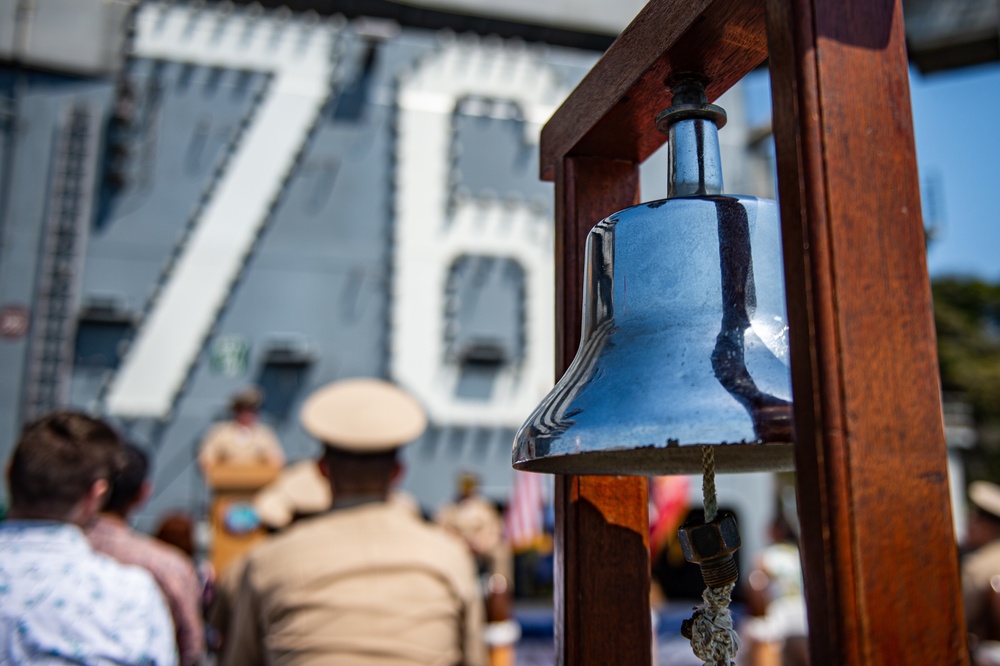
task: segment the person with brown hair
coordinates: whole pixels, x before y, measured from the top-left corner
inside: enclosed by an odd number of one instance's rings
[[[194,537],[194,522],[188,511],[170,511],[162,516],[158,526],[152,534],[154,538],[178,549],[194,561],[196,551]]]
[[[146,570],[123,565],[92,550],[81,529],[94,519],[123,463],[123,444],[117,433],[104,422],[74,411],[56,411],[25,425],[7,470],[11,505],[6,521],[0,524],[0,663],[69,663],[171,666],[177,663],[172,620],[157,585]]]
[[[427,523],[403,504],[390,500],[390,489],[403,473],[396,451],[422,434],[427,420],[419,404],[403,390],[383,380],[353,379],[325,386],[308,398],[301,412],[302,427],[325,445],[324,467],[329,479],[333,504],[328,512],[296,522],[249,553],[236,597],[222,662],[224,666],[335,664],[342,666],[414,666],[420,664],[478,666],[486,661],[482,635],[484,610],[472,556],[462,541],[439,527]]]
[[[180,550],[134,530],[128,524],[129,517],[145,503],[152,491],[152,485],[148,478],[149,458],[143,450],[133,444],[125,443],[125,465],[114,483],[101,513],[86,529],[86,534],[95,550],[105,554],[124,564],[139,566],[151,573],[167,601],[176,631],[176,641],[182,666],[195,665],[205,654],[205,644],[201,605],[202,587],[192,561]]]

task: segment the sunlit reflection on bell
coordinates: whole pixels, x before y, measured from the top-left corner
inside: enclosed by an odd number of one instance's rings
[[[674,105],[657,117],[657,126],[669,133],[669,198],[628,208],[601,220],[588,235],[581,346],[570,368],[516,434],[513,451],[513,467],[528,471],[582,474],[675,474],[702,472],[701,445],[713,445],[716,472],[739,472],[792,469],[793,463],[791,428],[791,388],[778,211],[774,200],[723,194],[717,130],[726,120],[721,108],[706,103],[701,85],[689,82],[674,88]]]

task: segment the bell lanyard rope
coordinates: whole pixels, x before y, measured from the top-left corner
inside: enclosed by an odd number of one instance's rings
[[[730,607],[731,595],[736,583],[730,583],[719,587],[706,586],[702,596],[703,603],[695,608],[695,612],[691,618],[685,622],[685,634],[689,637],[694,654],[708,666],[729,666],[735,663],[735,658],[740,646],[740,639],[734,628]],[[715,481],[715,467],[713,446],[702,446],[704,522],[708,523],[716,519],[718,510]]]

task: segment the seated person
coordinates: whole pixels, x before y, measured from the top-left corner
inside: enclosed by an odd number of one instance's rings
[[[137,446],[125,443],[125,466],[116,479],[103,509],[96,520],[87,526],[86,534],[94,549],[109,556],[122,563],[142,567],[152,574],[168,604],[174,623],[181,664],[185,666],[196,664],[205,653],[204,632],[201,611],[202,587],[192,561],[185,553],[158,540],[135,531],[128,524],[129,517],[144,504],[152,492],[152,485],[148,479],[149,459],[145,452]]]
[[[8,466],[8,485],[11,507],[0,529],[0,664],[116,664],[122,666],[174,666],[177,662],[173,624],[166,604],[152,576],[143,568],[123,565],[93,550],[80,528],[94,520],[113,480],[122,466],[123,444],[117,433],[103,422],[77,412],[59,410],[25,425]]]

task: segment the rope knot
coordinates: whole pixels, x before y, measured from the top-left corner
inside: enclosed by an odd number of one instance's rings
[[[711,587],[712,576],[705,576],[707,562],[698,561],[708,584],[702,594],[703,603],[696,608],[692,618],[683,622],[681,631],[683,636],[690,640],[694,654],[708,666],[730,666],[735,664],[735,658],[740,646],[740,640],[734,628],[729,606],[735,583],[723,583],[716,587]],[[711,523],[717,519],[718,505],[715,481],[714,451],[712,446],[702,446],[703,477],[703,494],[706,524]],[[733,574],[731,579],[735,580],[735,564]],[[735,547],[739,546],[737,537]]]
[[[735,657],[740,647],[740,640],[734,627],[729,605],[734,584],[730,584],[720,588],[706,588],[703,593],[703,604],[697,607],[693,616],[682,624],[682,634],[690,640],[694,654],[706,664],[717,666],[729,666],[734,663]]]

